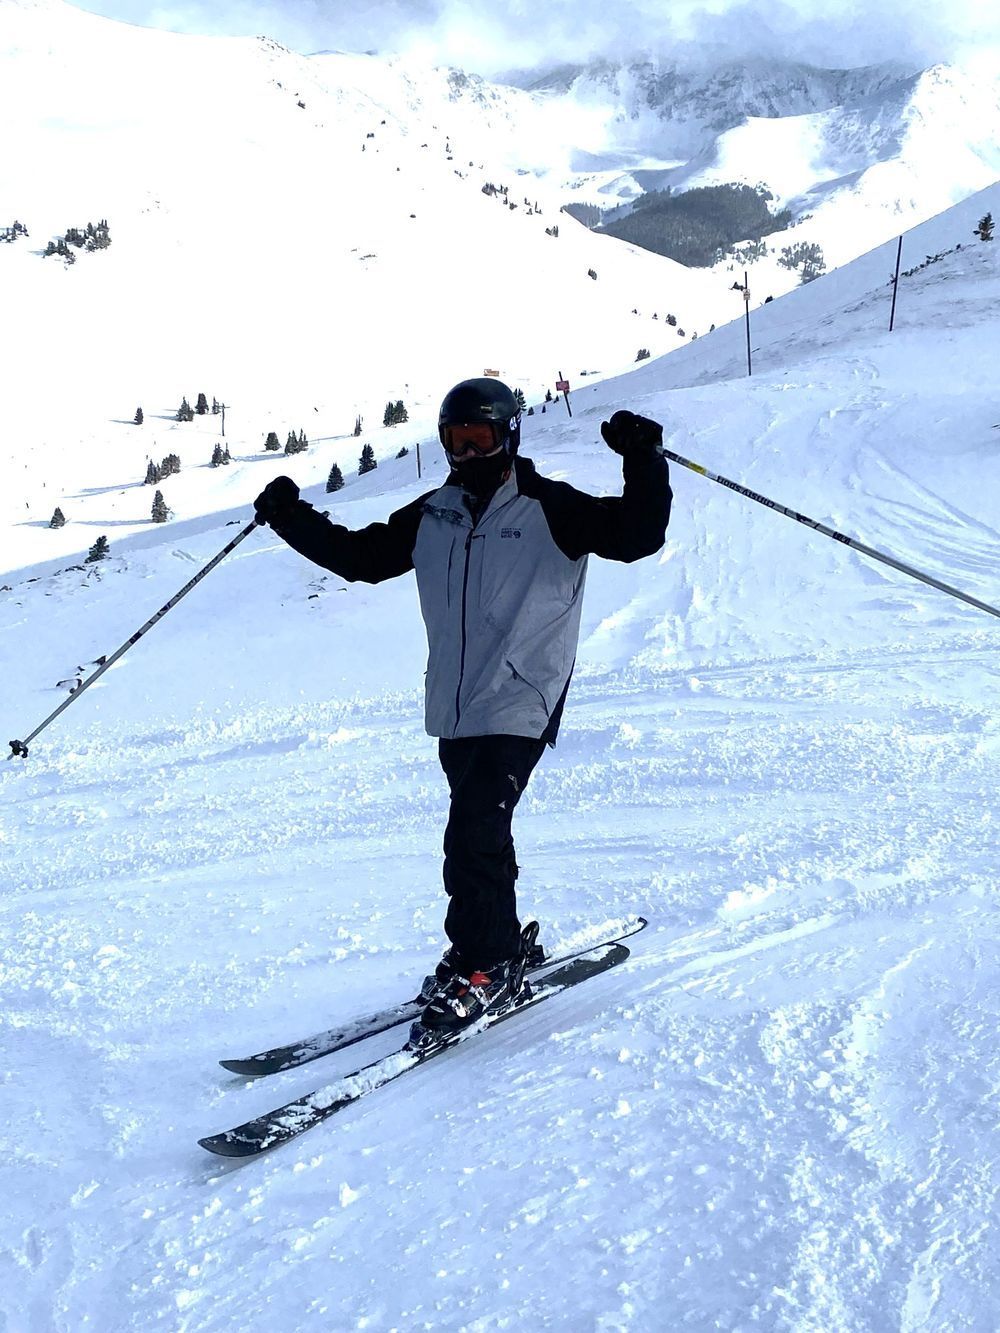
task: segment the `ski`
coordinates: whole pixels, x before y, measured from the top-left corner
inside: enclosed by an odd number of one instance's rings
[[[254,1156],[290,1141],[335,1114],[439,1055],[515,1016],[525,1013],[569,988],[619,965],[629,957],[630,950],[619,941],[597,946],[555,966],[532,990],[531,996],[522,1003],[492,1016],[487,1015],[455,1037],[424,1047],[404,1046],[395,1052],[371,1063],[331,1084],[226,1131],[199,1140],[200,1146],[217,1155],[238,1158]]]
[[[250,1077],[263,1077],[300,1066],[358,1043],[404,1023],[416,1021],[425,1003],[417,997],[358,1018],[343,1025],[314,1034],[306,1038],[243,1058],[220,1060],[221,1066],[232,1073]],[[529,976],[569,962],[601,945],[590,945],[552,957],[547,957],[540,963],[528,969]],[[646,918],[638,917],[630,926],[605,944],[618,943],[639,933],[647,924]]]

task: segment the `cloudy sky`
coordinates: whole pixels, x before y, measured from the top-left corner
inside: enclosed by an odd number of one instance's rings
[[[994,0],[952,0],[924,5],[915,0],[739,0],[549,0],[541,5],[524,0],[496,0],[488,5],[439,0],[209,0],[73,0],[80,8],[145,26],[202,34],[267,35],[300,52],[333,49],[415,52],[489,76],[509,69],[548,66],[601,56],[666,55],[693,45],[723,55],[787,56],[818,64],[847,67],[893,59],[924,64],[958,58],[987,44],[1000,46],[1000,5]]]

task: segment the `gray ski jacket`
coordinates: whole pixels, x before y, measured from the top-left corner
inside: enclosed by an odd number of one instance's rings
[[[429,647],[425,697],[425,724],[430,735],[451,739],[501,733],[541,739],[554,743],[576,656],[588,555],[629,562],[657,552],[663,545],[672,499],[666,461],[656,449],[630,451],[623,459],[624,488],[621,497],[595,497],[538,474],[529,458],[517,457],[513,470],[475,521],[465,492],[455,478],[393,513],[387,521],[353,531],[336,524],[300,499],[290,519],[276,529],[286,542],[309,559],[349,581],[377,582],[415,570]]]

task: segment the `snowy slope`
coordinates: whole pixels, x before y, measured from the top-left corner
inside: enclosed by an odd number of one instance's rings
[[[723,281],[592,234],[558,212],[558,200],[509,164],[542,142],[537,98],[393,61],[346,55],[307,60],[268,41],[187,37],[110,22],[55,0],[0,0],[0,122],[17,128],[5,143],[0,226],[22,221],[31,235],[0,246],[0,281],[9,318],[0,332],[0,356],[11,391],[0,463],[10,481],[0,499],[3,565],[75,549],[44,528],[57,504],[89,523],[92,495],[123,531],[148,523],[151,495],[140,486],[148,462],[176,451],[186,468],[208,464],[220,422],[203,439],[171,422],[182,398],[204,393],[228,404],[227,435],[232,451],[259,457],[267,431],[305,430],[310,440],[345,441],[360,413],[379,459],[396,455],[406,432],[379,434],[385,402],[401,399],[424,434],[447,382],[495,368],[537,400],[562,372],[615,374],[633,364],[640,346],[660,353],[680,341],[661,317],[674,308],[690,333],[719,318],[728,301]],[[105,217],[111,226],[111,248],[79,257],[72,267],[41,255],[49,238]],[[178,517],[189,517],[184,473],[165,495]],[[482,193],[487,182],[508,187],[508,199]],[[9,556],[9,522],[25,521]],[[212,512],[226,502],[220,489],[207,491]],[[141,431],[130,424],[140,404],[147,419]]]
[[[233,1170],[205,1157],[194,1140],[350,1070],[350,1055],[252,1086],[221,1074],[214,1060],[309,1031],[406,993],[441,946],[438,874],[445,787],[421,723],[422,636],[412,579],[350,587],[301,560],[265,531],[256,533],[34,743],[29,759],[0,769],[0,1001],[6,1096],[0,1147],[0,1305],[11,1329],[641,1329],[922,1330],[995,1328],[1000,1321],[997,1220],[1000,1179],[996,794],[1000,772],[996,622],[678,467],[666,549],[636,567],[591,563],[578,670],[558,748],[543,759],[517,814],[521,901],[552,945],[600,932],[639,909],[653,918],[627,967],[452,1054],[264,1161]],[[599,442],[598,423],[623,403],[666,422],[672,449],[998,603],[1000,487],[995,380],[1000,280],[996,247],[970,241],[970,216],[1000,207],[995,189],[923,227],[906,242],[917,253],[969,243],[905,281],[894,334],[887,334],[886,249],[757,312],[758,373],[742,377],[740,323],[574,396],[575,412],[532,417],[524,446],[545,472],[614,493],[618,462]],[[66,695],[55,683],[117,646],[233,535],[267,466],[253,459],[229,468],[225,500],[208,470],[186,476],[192,518],[115,541],[110,562],[56,575],[12,561],[0,604],[5,734],[22,736]],[[341,521],[360,526],[420,493],[409,456],[327,497],[307,455],[286,464]]]

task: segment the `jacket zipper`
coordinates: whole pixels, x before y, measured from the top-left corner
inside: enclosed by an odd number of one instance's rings
[[[455,731],[459,725],[461,713],[461,692],[463,681],[466,656],[467,638],[466,622],[467,610],[467,596],[471,558],[471,550],[474,533],[471,529],[467,536],[465,544],[465,563],[463,577],[461,620],[461,640],[459,677],[456,692],[456,716]]]

